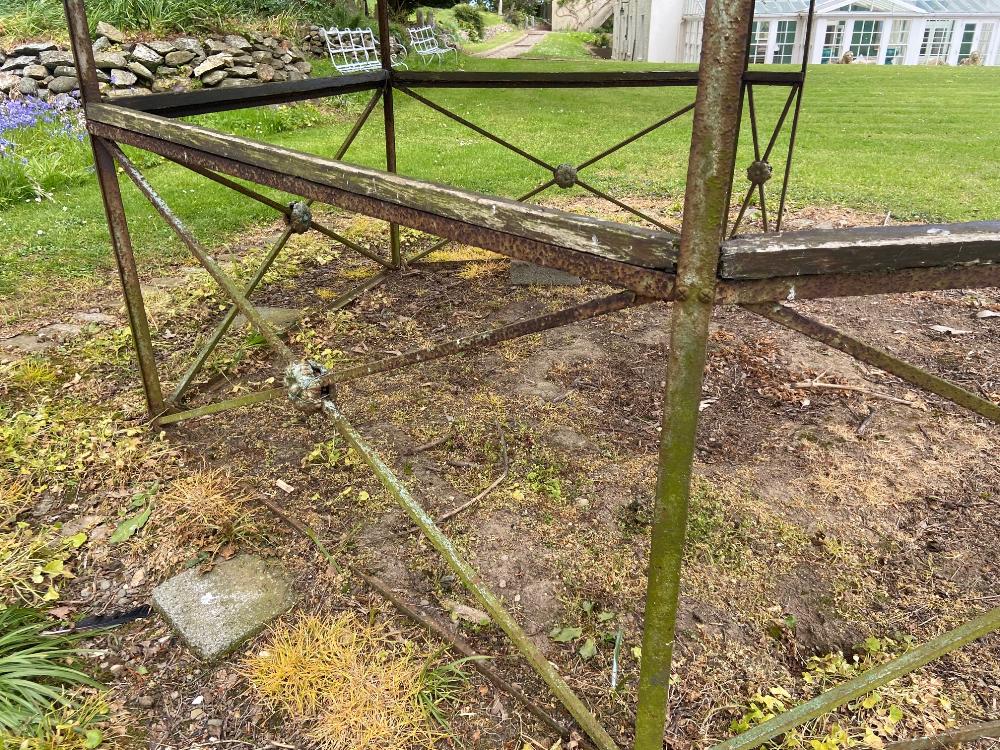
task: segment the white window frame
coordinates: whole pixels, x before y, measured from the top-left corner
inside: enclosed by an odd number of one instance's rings
[[[942,60],[947,63],[953,58],[952,51],[956,50],[954,42],[956,19],[927,19],[924,25],[924,29],[918,54],[918,63],[927,64],[932,60]],[[946,24],[950,24],[947,28],[947,38],[934,41],[937,29],[944,29]],[[946,44],[944,54],[930,55],[931,51],[938,45]],[[954,55],[957,60],[957,50]]]
[[[769,62],[777,64],[791,64],[795,63],[797,43],[799,36],[800,24],[797,18],[779,19],[773,23],[774,29],[773,39],[772,43],[769,47]],[[781,24],[793,24],[791,43],[787,42],[781,44],[789,48],[787,61],[776,62],[779,44],[778,39],[778,29]],[[787,25],[785,34],[787,34]]]

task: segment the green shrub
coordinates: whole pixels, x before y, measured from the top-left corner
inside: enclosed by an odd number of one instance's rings
[[[517,27],[524,27],[527,21],[527,15],[520,9],[515,8],[506,12],[504,17],[506,22]]]
[[[195,34],[261,29],[289,35],[300,24],[313,23],[325,26],[352,26],[365,25],[366,21],[362,11],[353,3],[324,0],[297,0],[294,4],[283,0],[214,0],[210,4],[200,0],[88,0],[87,9],[92,28],[100,21],[105,21],[125,30],[147,30],[157,34],[179,32]],[[66,27],[61,0],[0,0],[0,38],[19,39],[46,35],[65,39]]]
[[[468,34],[470,41],[475,42],[482,41],[485,29],[485,21],[482,13],[475,7],[467,3],[462,3],[454,6],[452,10],[459,27]]]

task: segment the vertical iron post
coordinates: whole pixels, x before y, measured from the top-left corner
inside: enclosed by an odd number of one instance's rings
[[[131,333],[133,338],[149,416],[153,420],[163,412],[164,405],[147,318],[126,217],[113,157],[103,140],[90,136],[95,165],[109,229],[112,248],[115,258],[123,291]],[[100,101],[100,93],[85,7],[82,0],[64,0],[64,8],[70,33],[71,43],[79,78],[81,103],[85,111],[88,101]]]
[[[699,80],[695,109],[671,327],[658,473],[653,515],[635,737],[635,750],[662,750],[666,713],[693,461],[709,329],[714,304],[717,268],[726,223],[729,189],[736,154],[743,75],[752,0],[709,0],[706,6]]]
[[[377,15],[381,64],[388,75],[385,81],[383,93],[383,107],[387,172],[396,173],[396,147],[393,93],[393,79],[391,39],[387,4],[386,0],[377,0]],[[390,239],[391,261],[394,268],[401,267],[400,233],[399,224],[390,221]]]
[[[732,194],[736,177],[736,162],[734,158],[729,180],[726,199],[727,212],[723,222],[723,236],[727,235],[729,224],[728,210],[732,199]],[[748,70],[751,52],[749,46],[756,7],[752,6],[746,21],[748,45],[745,51],[743,69],[744,73]],[[749,89],[747,83],[741,79],[739,111],[736,129],[736,147],[738,147],[740,131],[743,120],[744,99]],[[735,223],[739,224],[739,218]]]
[[[800,70],[801,78],[797,86],[796,99],[789,139],[788,153],[785,166],[778,211],[775,224],[775,231],[781,230],[791,170],[805,80],[807,73],[808,61],[811,50],[812,32],[815,12],[816,0],[810,0],[806,23],[806,30],[803,45],[802,61]]]

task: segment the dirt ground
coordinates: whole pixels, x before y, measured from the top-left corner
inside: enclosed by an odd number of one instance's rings
[[[791,705],[867,664],[884,660],[1000,603],[999,430],[978,417],[740,309],[724,308],[713,322],[700,427],[667,741],[670,748],[702,748],[727,737],[770,696]],[[654,304],[341,386],[336,397],[347,416],[435,518],[470,500],[508,470],[494,490],[442,526],[622,746],[628,746],[634,715],[652,493],[655,477],[670,307]],[[86,471],[68,492],[40,491],[31,517],[87,530],[90,539],[60,602],[65,617],[122,611],[147,601],[152,587],[185,566],[244,549],[280,559],[296,578],[297,612],[374,612],[388,631],[431,652],[434,644],[356,580],[330,571],[310,543],[255,506],[253,535],[240,539],[172,539],[170,519],[156,514],[134,539],[112,547],[107,539],[139,488],[166,487],[196,472],[223,470],[250,496],[266,496],[315,529],[338,558],[371,571],[489,656],[493,667],[562,719],[560,709],[495,628],[448,619],[447,600],[477,606],[364,465],[346,450],[325,418],[277,401],[184,422],[155,436],[139,431],[141,461],[114,473]],[[307,235],[292,240],[286,260],[254,297],[261,305],[305,311],[288,336],[293,351],[332,367],[361,362],[575,304],[612,291],[597,284],[547,288],[510,286],[507,261],[465,248],[447,251],[368,292],[341,311],[328,310],[330,299],[374,271],[372,265]],[[253,642],[218,665],[200,665],[155,614],[102,636],[97,667],[114,692],[113,736],[123,747],[188,748],[219,740],[246,747],[309,747],[303,722],[267,708],[240,670],[240,658],[260,647]],[[1000,311],[1000,289],[796,302],[794,307],[993,399],[1000,401],[1000,317],[976,317],[983,310]],[[1000,637],[990,636],[882,690],[873,705],[855,703],[802,731],[823,750],[861,742],[871,745],[1000,716]],[[122,411],[139,426],[142,406],[116,291],[110,284],[83,307],[116,319],[47,354],[60,373],[49,395]],[[162,372],[169,387],[225,305],[203,274],[186,269],[161,270],[145,284]],[[459,700],[449,703],[450,747],[552,748],[556,736],[473,672]],[[231,335],[215,365],[188,398],[192,405],[269,386],[282,377],[279,362],[245,329]],[[881,223],[883,218],[819,208],[794,213],[787,228]],[[244,276],[273,232],[251,235],[219,256]],[[344,232],[373,246],[382,241],[382,224],[340,216],[333,219]],[[51,315],[6,325],[3,336],[25,333],[57,319]],[[6,397],[26,410],[36,396],[13,386]],[[404,231],[404,243],[418,248],[427,238]],[[579,636],[563,641],[565,629],[580,628]]]

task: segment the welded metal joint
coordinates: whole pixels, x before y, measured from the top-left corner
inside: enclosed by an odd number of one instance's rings
[[[554,180],[556,185],[564,190],[572,187],[577,183],[577,168],[569,163],[560,163],[553,171]]]
[[[771,164],[763,160],[756,160],[751,163],[747,169],[747,179],[755,185],[762,185],[771,179],[773,172],[773,168]]]
[[[284,379],[290,401],[298,408],[304,411],[318,411],[322,409],[322,403],[325,398],[336,403],[336,394],[335,385],[323,383],[323,377],[326,373],[326,369],[314,361],[304,360],[293,363],[286,368]]]
[[[288,204],[289,211],[285,216],[286,223],[293,233],[300,234],[304,233],[310,229],[312,222],[312,212],[307,202],[303,201],[295,201]]]

